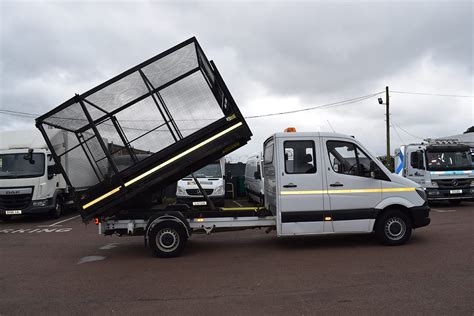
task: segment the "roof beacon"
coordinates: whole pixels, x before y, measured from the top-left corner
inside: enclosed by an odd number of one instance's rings
[[[296,128],[294,127],[286,127],[288,128],[284,129],[284,132],[288,133],[292,133],[296,132]]]

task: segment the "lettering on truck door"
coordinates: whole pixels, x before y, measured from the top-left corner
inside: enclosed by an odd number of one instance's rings
[[[343,140],[339,140],[325,139],[325,158],[327,174],[327,190],[329,196],[330,206],[329,206],[334,228],[334,232],[368,232],[371,228],[371,219],[375,219],[375,206],[379,204],[382,198],[382,181],[371,178],[370,168],[372,160],[357,144]]]
[[[318,139],[310,137],[301,137],[297,139],[291,138],[284,139],[279,137],[277,144],[278,165],[280,181],[278,183],[280,194],[280,203],[281,235],[299,235],[316,234],[324,232],[324,222],[323,220],[325,208],[323,194],[323,170],[318,164],[321,158],[319,147]]]

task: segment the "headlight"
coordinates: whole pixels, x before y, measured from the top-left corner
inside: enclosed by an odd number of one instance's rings
[[[48,205],[48,199],[45,199],[41,200],[33,201],[33,206],[38,207],[43,207],[47,205]]]
[[[187,195],[186,192],[187,191],[183,188],[179,186],[177,188],[177,195]]]
[[[427,196],[425,191],[424,188],[416,188],[416,191],[421,198],[426,202],[427,202]]]
[[[213,194],[216,195],[224,195],[224,186],[219,186],[214,190]]]

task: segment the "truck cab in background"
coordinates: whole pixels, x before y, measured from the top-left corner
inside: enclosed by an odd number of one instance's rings
[[[4,220],[9,220],[13,215],[47,213],[56,218],[61,215],[63,208],[63,197],[66,186],[63,178],[59,175],[48,149],[41,135],[35,130],[29,131],[9,131],[1,132],[0,157],[0,218]]]
[[[186,204],[192,206],[207,206],[207,202],[200,190],[193,177],[195,177],[215,206],[223,206],[225,197],[225,158],[222,158],[210,164],[209,164],[193,173],[193,175],[189,175],[179,180],[177,184],[176,196],[178,204]]]
[[[472,163],[471,152],[469,146],[462,144],[455,140],[444,139],[436,140],[429,139],[419,144],[411,144],[403,146],[395,151],[395,157],[396,173],[419,184],[425,188],[429,201],[435,201],[446,200],[453,204],[458,204],[463,200],[470,200],[474,199],[474,167]]]
[[[264,183],[263,174],[263,154],[261,151],[249,156],[246,163],[245,168],[245,185],[246,191],[250,201],[254,201],[263,205],[264,198],[264,194],[263,181]]]

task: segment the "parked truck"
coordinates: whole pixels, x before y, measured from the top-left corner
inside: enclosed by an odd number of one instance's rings
[[[71,195],[63,176],[59,173],[52,158],[51,153],[42,136],[37,130],[17,130],[0,132],[0,218],[7,221],[13,216],[25,214],[48,214],[57,219],[62,213],[65,207],[72,205]],[[46,131],[52,145],[67,173],[76,178],[75,189],[81,191],[94,184],[95,176],[81,166],[88,161],[83,161],[78,157],[68,154],[68,149],[74,145],[74,140],[61,130],[55,129],[47,129]]]
[[[196,39],[192,38],[88,91],[75,97],[37,119],[37,126],[48,141],[45,126],[55,126],[75,135],[82,140],[80,149],[92,157],[88,168],[97,169],[101,156],[109,162],[114,172],[86,191],[77,195],[75,199],[84,222],[95,221],[101,234],[112,235],[144,236],[146,245],[156,255],[162,257],[178,257],[192,233],[203,233],[260,228],[276,231],[278,236],[312,235],[350,233],[375,233],[387,245],[401,245],[409,239],[413,228],[427,226],[430,221],[425,192],[420,185],[389,172],[371,153],[352,137],[330,133],[275,133],[263,145],[265,205],[256,207],[211,207],[195,207],[184,204],[153,203],[150,192],[180,179],[246,144],[253,135],[213,62],[208,61]],[[100,140],[104,137],[118,141],[127,149],[133,164],[121,170],[115,167],[114,156]],[[143,139],[150,156],[140,160],[134,158],[133,144]],[[73,184],[64,167],[60,169],[69,185]],[[209,196],[194,178],[205,200],[210,201]],[[52,149],[53,159],[60,165],[57,155]],[[90,146],[90,140],[96,141],[97,146]]]
[[[474,167],[472,163],[471,150],[469,146],[459,142],[457,139],[428,139],[421,143],[405,145],[395,151],[395,157],[396,173],[421,185],[426,189],[427,196],[429,201],[448,201],[452,204],[457,205],[463,200],[470,200],[474,199]]]

